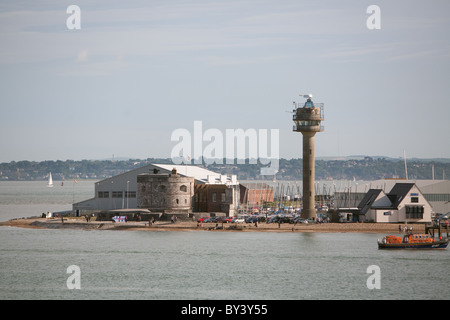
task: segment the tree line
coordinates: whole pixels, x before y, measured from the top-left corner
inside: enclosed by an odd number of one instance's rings
[[[365,157],[361,159],[335,160],[315,160],[315,174],[316,180],[373,180],[389,178],[405,178],[407,173],[409,179],[432,179],[434,173],[434,180],[450,179],[450,159],[425,160],[417,159],[407,161],[407,170],[405,170],[405,164],[403,160],[387,158],[377,158]],[[78,161],[72,160],[42,161],[38,162],[32,161],[14,161],[7,163],[0,163],[0,180],[16,181],[21,180],[44,180],[48,178],[50,171],[54,180],[85,179],[93,179],[100,180],[150,164],[172,164],[172,160],[168,158],[149,158],[147,159],[133,159],[113,161],[109,160],[82,160]],[[231,175],[236,174],[240,180],[273,179],[273,176],[260,176],[260,170],[264,165],[259,164],[250,164],[248,160],[245,164],[240,164],[236,161],[232,164],[227,164],[224,160],[222,164],[208,164],[204,163],[200,166],[218,173]],[[276,180],[302,180],[302,159],[283,159],[279,159],[279,169],[276,175]]]

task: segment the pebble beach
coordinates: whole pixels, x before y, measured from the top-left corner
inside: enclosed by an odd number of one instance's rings
[[[92,230],[145,231],[199,231],[222,232],[348,232],[371,233],[399,233],[399,226],[404,228],[404,224],[390,223],[331,223],[309,224],[295,224],[283,223],[279,225],[275,223],[258,223],[258,225],[247,223],[242,223],[238,224],[234,223],[199,223],[192,221],[180,221],[173,223],[169,221],[157,221],[150,225],[147,221],[133,222],[92,221],[88,222],[84,219],[78,218],[65,218],[63,222],[58,218],[24,218],[22,219],[14,219],[0,223],[1,226],[6,226],[26,228],[47,229],[79,229]],[[414,232],[421,233],[425,232],[425,226],[422,224],[410,224]]]

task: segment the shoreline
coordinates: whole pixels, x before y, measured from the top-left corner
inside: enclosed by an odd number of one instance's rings
[[[169,221],[157,221],[150,227],[146,221],[136,222],[132,221],[128,222],[96,221],[85,222],[86,220],[78,218],[65,218],[63,223],[60,218],[39,218],[28,218],[16,219],[0,222],[0,226],[7,226],[23,228],[44,229],[66,229],[99,230],[134,231],[199,231],[222,232],[320,232],[327,233],[331,232],[340,233],[344,232],[348,233],[352,232],[361,233],[399,233],[399,226],[403,227],[405,224],[393,223],[333,223],[311,224],[295,224],[284,223],[279,225],[275,223],[271,224],[259,223],[257,227],[253,224],[242,223],[238,224],[230,223],[218,224],[218,230],[215,223],[203,223],[198,226],[197,222],[189,221],[183,221],[172,223]],[[413,228],[413,232],[424,233],[426,227],[422,224],[408,224]]]

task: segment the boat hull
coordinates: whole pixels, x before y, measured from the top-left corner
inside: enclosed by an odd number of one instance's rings
[[[444,240],[442,241],[437,241],[425,243],[386,243],[378,242],[378,248],[381,249],[446,249],[448,245],[449,241],[450,240]]]

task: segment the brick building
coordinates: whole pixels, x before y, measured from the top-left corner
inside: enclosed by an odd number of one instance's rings
[[[240,183],[240,203],[244,206],[260,206],[267,202],[274,202],[274,192],[272,187],[265,183]]]

